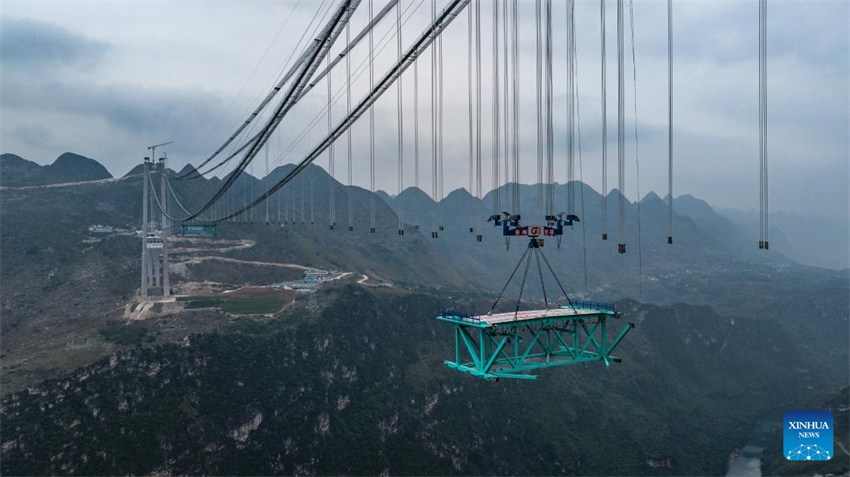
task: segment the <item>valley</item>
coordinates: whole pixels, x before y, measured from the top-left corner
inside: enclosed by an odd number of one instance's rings
[[[442,205],[447,231],[437,240],[426,239],[427,230],[396,236],[393,197],[379,198],[379,232],[336,230],[296,219],[293,193],[289,220],[222,223],[214,240],[171,236],[171,278],[176,297],[138,302],[139,240],[132,232],[140,210],[140,180],[132,174],[122,181],[83,182],[74,186],[6,189],[0,195],[2,277],[2,419],[6,430],[0,444],[0,469],[5,474],[124,474],[128,473],[261,474],[582,474],[703,475],[725,473],[731,450],[743,447],[756,423],[778,405],[816,397],[842,383],[847,374],[848,272],[801,265],[778,251],[767,256],[750,253],[727,221],[691,198],[679,207],[681,232],[673,248],[644,235],[642,254],[620,255],[598,239],[583,244],[579,227],[545,249],[573,299],[614,300],[635,329],[617,350],[624,361],[610,366],[575,365],[545,372],[536,383],[483,383],[447,369],[442,363],[452,355],[451,331],[433,319],[443,307],[486,311],[523,249],[518,239],[508,251],[495,233],[476,243],[465,228],[477,203],[456,191]],[[343,210],[349,190],[313,166],[316,210],[327,212],[328,187],[337,187],[337,210]],[[408,200],[404,216],[412,223],[429,224],[434,205]],[[328,271],[328,278],[313,291],[292,288],[309,270]],[[644,227],[661,219],[663,212],[649,195],[640,209]],[[129,231],[94,237],[87,228],[94,223]],[[530,286],[523,306],[541,306],[541,289]],[[598,236],[601,225],[591,217],[582,224],[588,236]],[[356,204],[370,201],[368,190],[350,190]],[[600,198],[587,188],[588,207]],[[203,183],[183,183],[176,188],[203,188]],[[536,203],[529,186],[529,211]],[[836,358],[822,363],[824,352]]]

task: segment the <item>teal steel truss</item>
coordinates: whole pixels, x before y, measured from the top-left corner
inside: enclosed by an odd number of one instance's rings
[[[445,313],[436,319],[453,324],[455,347],[454,359],[443,363],[448,367],[486,380],[497,380],[501,378],[536,379],[536,375],[530,372],[552,367],[600,360],[607,368],[611,362],[620,362],[621,359],[611,354],[635,324],[629,323],[616,334],[609,336],[608,320],[620,318],[617,312],[602,306],[591,308],[573,306],[537,312],[527,312],[525,317],[505,321],[496,315],[473,316]]]

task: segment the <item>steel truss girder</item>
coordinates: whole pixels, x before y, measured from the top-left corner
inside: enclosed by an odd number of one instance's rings
[[[611,355],[628,332],[635,326],[629,322],[612,341],[608,341],[606,320],[614,315],[600,314],[591,320],[575,318],[555,319],[533,326],[522,325],[509,327],[495,326],[490,327],[454,322],[455,360],[443,362],[448,367],[485,380],[497,380],[501,378],[526,379],[536,379],[537,375],[529,372],[552,367],[595,361],[602,361],[608,368],[611,362],[621,362],[620,358]]]

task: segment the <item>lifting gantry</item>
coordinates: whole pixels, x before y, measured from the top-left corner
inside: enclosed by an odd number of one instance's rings
[[[560,236],[564,225],[570,225],[579,218],[570,214],[565,220],[558,216],[547,215],[547,225],[527,227],[520,226],[520,217],[504,214],[504,218],[497,216],[490,217],[496,226],[502,225],[504,236],[528,236],[530,242],[501,293],[487,314],[473,315],[445,308],[437,319],[454,325],[455,359],[443,363],[450,368],[487,380],[497,380],[501,378],[536,379],[536,375],[528,372],[550,367],[594,361],[602,361],[606,367],[621,360],[611,354],[635,324],[629,322],[610,342],[608,338],[608,319],[619,319],[620,315],[611,304],[570,300],[541,249],[544,243],[540,236]],[[534,258],[543,289],[545,309],[520,311],[520,300],[532,260]],[[524,263],[525,269],[514,311],[503,313],[493,313],[509,284]],[[567,305],[550,307],[542,277],[541,258],[567,300]]]

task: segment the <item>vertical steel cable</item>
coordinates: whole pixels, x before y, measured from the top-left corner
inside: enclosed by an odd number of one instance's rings
[[[500,129],[499,116],[500,112],[499,99],[499,71],[498,58],[499,54],[498,45],[498,0],[493,0],[493,72],[493,88],[492,95],[493,107],[492,111],[493,119],[493,152],[492,177],[494,192],[494,214],[501,214],[500,191],[499,165],[500,157]]]
[[[636,166],[636,188],[637,198],[636,202],[637,214],[637,231],[639,275],[639,285],[640,293],[643,294],[642,267],[642,253],[641,206],[640,175],[638,125],[637,88],[635,43],[634,10],[634,1],[630,0],[629,5],[631,45],[631,51],[633,71],[633,93],[634,115],[635,164]]]
[[[758,22],[759,44],[759,76],[758,80],[759,108],[759,177],[760,182],[759,201],[760,220],[759,229],[759,249],[764,249],[765,210],[764,209],[764,139],[763,132],[764,116],[763,93],[763,65],[764,49],[763,26],[764,4],[763,0],[759,0],[759,18]]]
[[[419,177],[419,119],[419,97],[418,52],[417,57],[414,63],[414,143],[414,183],[417,190],[420,186]],[[418,222],[415,226],[418,227]]]
[[[504,95],[504,99],[502,105],[502,112],[503,122],[502,127],[504,159],[505,193],[506,205],[511,206],[513,202],[510,185],[511,179],[511,159],[509,139],[510,137],[509,127],[510,123],[509,119],[510,115],[509,107],[510,103],[509,52],[508,23],[509,25],[508,10],[508,2],[511,0],[503,0],[502,5],[502,36],[503,40],[502,45],[503,63],[502,68]],[[511,212],[515,214],[516,212],[512,207]]]
[[[476,74],[476,197],[482,200],[482,148],[481,144],[482,130],[482,84],[481,80],[482,66],[481,33],[481,0],[475,0],[475,21],[476,25],[475,48],[476,66],[475,70]]]
[[[618,71],[618,181],[619,195],[618,212],[618,228],[619,242],[618,249],[619,253],[625,253],[626,248],[625,239],[625,152],[624,97],[624,0],[617,0]]]
[[[541,23],[542,19],[541,8],[541,0],[535,0],[535,24],[536,56],[535,83],[536,105],[536,115],[537,141],[536,145],[537,167],[537,195],[539,211],[541,215],[545,215],[544,208],[544,182],[543,178],[544,174],[544,154],[543,139],[544,125],[542,120],[543,116],[542,109],[543,109],[542,98],[543,93],[542,76],[542,43],[541,39],[542,29]]]
[[[667,225],[668,233],[667,244],[673,244],[673,144],[673,67],[672,55],[673,40],[672,34],[673,30],[672,21],[672,0],[667,0],[668,13],[668,196]]]
[[[468,113],[468,143],[469,148],[468,167],[468,191],[470,195],[474,194],[473,183],[474,153],[473,102],[473,9],[468,7],[467,12],[468,16],[467,35],[467,53]],[[472,202],[470,202],[469,219],[469,232],[474,233],[474,220],[471,208]]]
[[[404,235],[404,224],[403,197],[402,193],[404,189],[404,153],[403,149],[404,145],[403,124],[403,86],[402,77],[399,76],[397,85],[398,131],[398,216],[398,231],[399,235]],[[402,21],[401,2],[396,4],[397,20],[397,53],[399,64],[402,60]]]
[[[439,200],[437,209],[438,231],[444,231],[442,210],[444,195],[444,121],[444,79],[443,56],[443,38],[441,34],[437,37],[438,47],[438,108],[439,114],[438,118],[439,162],[439,171],[438,184]]]
[[[606,23],[605,4],[606,0],[600,0],[601,38],[601,85],[602,129],[602,240],[607,240],[607,198],[608,194],[607,181],[607,103],[606,58]]]
[[[521,203],[519,194],[520,190],[520,171],[519,148],[519,140],[520,136],[519,132],[519,83],[520,79],[519,56],[519,0],[513,0],[513,84],[512,82],[513,89],[514,105],[513,103],[514,137],[514,209],[517,215],[521,213],[520,207]]]
[[[546,119],[546,137],[547,189],[547,211],[546,215],[554,215],[554,200],[555,196],[554,187],[555,170],[554,169],[554,128],[553,105],[554,100],[553,89],[553,77],[554,71],[553,60],[552,0],[546,0],[544,15],[544,22],[545,26],[544,31],[545,40],[544,49],[544,77],[545,87],[544,104]]]
[[[762,181],[762,209],[763,223],[762,227],[763,249],[769,250],[769,240],[768,236],[769,228],[769,206],[768,161],[767,138],[767,51],[767,33],[766,29],[767,9],[767,0],[760,0],[760,20],[759,24],[760,42],[760,80],[759,84],[760,94],[760,144],[762,171],[761,170]]]
[[[432,30],[431,59],[431,137],[432,146],[431,148],[432,158],[432,198],[435,202],[435,207],[438,207],[438,196],[437,175],[438,169],[437,165],[438,161],[438,142],[437,133],[438,129],[437,94],[437,45],[436,40],[437,36],[436,25]],[[437,238],[437,213],[436,210],[432,218],[432,238]],[[436,24],[436,0],[431,1],[432,24]]]
[[[268,143],[264,146],[265,152],[265,177],[268,178],[269,174],[269,164]],[[265,220],[266,224],[270,224],[269,209],[269,204],[266,200]]]
[[[352,165],[352,135],[351,128],[348,128],[346,133],[347,135],[347,164],[348,172],[347,176],[348,216],[348,230],[353,231],[352,183],[353,170]],[[346,54],[346,115],[350,117],[351,111],[351,75],[350,54]],[[346,26],[346,48],[350,47],[350,21]]]
[[[329,229],[333,230],[335,223],[335,199],[334,195],[335,189],[335,168],[334,143],[331,143],[328,148],[329,173],[330,177],[329,184]],[[328,130],[328,135],[332,130],[332,83],[331,79],[332,75],[329,70],[327,77],[327,108]],[[330,68],[331,58],[330,53],[327,57],[328,68]]]
[[[375,136],[374,131],[375,127],[374,116],[374,105],[369,105],[370,151],[370,191],[373,193],[370,195],[371,215],[371,233],[376,233],[375,202],[375,146],[374,142]],[[370,91],[374,89],[374,52],[373,29],[369,29],[369,71]],[[370,24],[373,20],[373,6],[374,0],[368,0],[368,10]]]
[[[579,174],[579,181],[581,204],[581,217],[585,218],[585,184],[583,180],[583,170],[581,122],[579,92],[577,51],[575,35],[575,30],[573,27],[573,55],[576,64],[574,81],[575,89],[576,122]],[[588,275],[587,256],[586,233],[586,221],[581,221],[582,237],[583,262],[584,270],[583,274],[585,292],[588,288]]]
[[[575,179],[574,175],[575,145],[574,137],[575,131],[574,120],[575,116],[574,107],[575,89],[573,84],[575,63],[574,62],[574,47],[573,43],[574,39],[574,0],[568,0],[565,2],[566,12],[566,32],[567,72],[566,76],[567,104],[567,193],[567,205],[566,210],[569,215],[573,215],[574,211]]]

